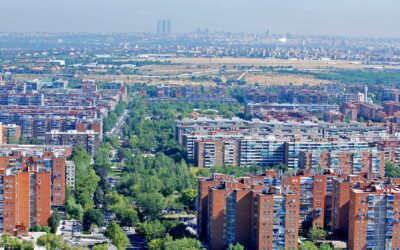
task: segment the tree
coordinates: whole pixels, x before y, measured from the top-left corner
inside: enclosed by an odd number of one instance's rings
[[[125,205],[124,199],[125,198],[116,191],[114,190],[110,192],[106,195],[107,206],[111,208],[111,209],[115,209],[112,207],[121,207]]]
[[[53,234],[50,233],[50,234],[43,235],[38,238],[36,242],[37,245],[40,246],[44,247],[49,250],[62,249],[63,247],[63,238],[62,240],[61,236],[57,236]]]
[[[244,250],[244,246],[242,246],[242,245],[238,243],[234,245],[232,244],[231,243],[227,249],[228,250]]]
[[[48,224],[51,230],[49,231],[54,234],[57,232],[57,229],[60,223],[60,218],[58,213],[57,210],[54,210],[51,215],[49,219],[48,220]]]
[[[110,239],[111,239],[113,245],[117,247],[117,249],[121,250],[126,249],[127,246],[129,246],[130,242],[128,238],[125,234],[121,227],[114,221],[112,221],[107,227],[106,231],[105,232],[105,236],[106,236]]]
[[[131,137],[129,141],[129,147],[133,149],[133,148],[137,148],[139,143],[139,138],[135,135]]]
[[[324,230],[316,227],[313,227],[309,230],[308,235],[309,239],[314,242],[325,239],[327,234],[326,233]]]
[[[21,243],[19,240],[19,239],[11,237],[8,233],[6,233],[2,235],[0,241],[0,246],[1,248],[10,249],[21,249]]]
[[[175,239],[188,237],[189,238],[193,235],[186,229],[187,227],[184,223],[178,220],[165,220],[161,223],[165,226],[167,233]]]
[[[150,250],[163,250],[164,242],[164,240],[159,238],[158,239],[154,239],[148,242],[147,244],[147,248]]]
[[[393,178],[400,177],[400,168],[397,164],[397,166],[393,163],[390,162],[386,162],[385,165],[385,176],[389,178]]]
[[[110,158],[111,152],[108,146],[104,144],[102,144],[96,152],[94,157],[95,161],[96,168],[104,168],[109,169],[111,166]]]
[[[83,231],[87,232],[91,230],[93,226],[94,225],[98,226],[102,226],[104,223],[104,218],[103,214],[99,211],[92,208],[89,208],[89,209],[85,211],[83,215],[82,226]]]
[[[37,224],[33,225],[35,226],[29,228],[29,231],[32,232],[43,232],[50,233],[51,230],[50,227],[44,226],[43,227]]]
[[[154,239],[160,238],[164,238],[166,234],[166,229],[163,224],[159,223],[161,222],[157,220],[155,221],[142,223],[139,227],[139,233],[146,238],[147,241],[150,241]]]
[[[277,165],[273,168],[278,171],[282,170],[283,172],[287,172],[288,170],[288,169],[287,165],[283,164],[278,164],[280,165]]]
[[[318,250],[317,246],[315,246],[315,244],[313,242],[309,241],[304,241],[303,243],[299,245],[299,250]]]
[[[108,244],[98,244],[100,245],[96,245],[91,249],[94,250],[108,250],[108,246],[109,248]]]
[[[195,250],[202,249],[202,245],[200,241],[194,239],[188,238],[181,238],[183,239],[179,239],[171,241],[172,240],[167,240],[164,244],[164,249],[167,250],[179,250],[183,249],[190,250]]]
[[[123,207],[117,207],[115,211],[114,210],[117,220],[118,218],[119,223],[121,226],[132,227],[138,225],[139,221],[138,215],[136,210],[132,208],[125,206]]]
[[[163,209],[165,208],[165,201],[163,196],[159,193],[142,193],[144,194],[140,194],[137,198],[137,203],[140,208],[140,211],[145,218],[149,220],[155,220],[159,218]]]
[[[81,205],[80,204],[76,204],[75,200],[73,196],[69,197],[66,203],[66,208],[69,219],[70,218],[81,220],[83,213],[83,209]]]
[[[100,179],[96,174],[92,167],[90,165],[91,157],[81,146],[74,148],[73,159],[75,163],[76,177],[76,185],[75,194],[76,202],[82,206],[85,209],[92,207],[94,203],[93,200],[93,195],[96,190],[98,183]]]
[[[96,204],[96,207],[100,207],[101,208],[104,203],[105,205],[105,194],[101,187],[99,186],[98,186],[94,194],[94,195],[93,199],[95,204]]]
[[[187,207],[191,209],[194,207],[194,203],[196,199],[197,195],[197,190],[193,189],[184,189],[181,193],[181,202]]]
[[[331,246],[325,243],[324,243],[320,245],[318,249],[321,250],[334,250]]]
[[[23,241],[22,241],[21,245],[21,249],[24,250],[34,250],[35,246],[34,248],[34,243],[30,241],[25,240]]]
[[[89,169],[87,174],[83,177],[79,177],[77,178],[76,189],[76,197],[79,204],[81,204],[84,209],[92,208],[94,204],[93,195],[97,188],[100,178],[98,177],[93,169]]]
[[[9,144],[18,144],[18,141],[15,135],[11,136],[10,137],[8,143]]]

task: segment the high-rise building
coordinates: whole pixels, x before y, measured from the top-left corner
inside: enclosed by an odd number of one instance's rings
[[[21,130],[19,126],[14,124],[10,124],[6,125],[0,123],[0,143],[3,144],[18,144],[20,140],[21,136]]]
[[[101,133],[97,132],[93,130],[87,130],[82,132],[75,130],[62,131],[58,130],[53,130],[45,133],[45,143],[48,145],[53,145],[66,146],[70,145],[75,146],[81,146],[86,149],[89,154],[94,155],[94,154],[99,146],[101,141]]]
[[[157,22],[157,33],[158,35],[162,34],[162,22],[163,21],[159,20]]]
[[[214,250],[225,249],[231,244],[238,242],[246,247],[246,249],[298,249],[298,241],[300,196],[286,189],[284,190],[280,188],[280,181],[274,177],[267,171],[263,176],[247,177],[234,179],[230,176],[224,175],[216,175],[209,179],[200,179],[199,184],[198,209],[199,235],[201,239],[208,243],[209,248]],[[268,181],[268,184],[263,185]]]
[[[2,204],[2,214],[1,218],[4,220],[0,224],[2,231],[13,234],[15,229],[20,226],[28,228],[35,225],[47,226],[51,213],[51,200],[50,196],[51,184],[51,177],[50,172],[45,171],[43,172],[31,169],[27,172],[11,173],[6,173],[1,178],[1,183],[0,187],[3,194]]]
[[[239,148],[239,144],[237,140],[231,139],[211,140],[213,139],[205,139],[203,140],[196,141],[195,148],[195,161],[198,167],[204,167],[209,168],[219,166],[229,165],[234,166],[238,166],[239,162],[238,161]]]
[[[399,212],[400,208],[400,189],[392,186],[378,185],[371,185],[370,187],[362,189],[352,189],[350,193],[350,199],[348,237],[348,247],[350,250],[363,249],[400,249],[400,216]]]
[[[370,181],[364,177],[355,175],[350,175],[345,178],[341,178],[337,177],[333,178],[332,190],[331,209],[331,231],[336,235],[342,238],[347,237],[349,220],[350,192],[351,189],[356,186],[360,188],[361,187],[365,187],[371,184],[372,180]]]
[[[168,19],[167,21],[167,25],[166,34],[171,34],[172,32],[172,24],[171,19]]]
[[[299,209],[300,197],[296,194],[280,194],[269,191],[273,190],[265,190],[257,194],[253,201],[257,202],[254,208],[256,215],[254,219],[255,223],[254,228],[256,232],[254,235],[256,238],[253,245],[254,249],[298,249],[299,217]]]
[[[167,20],[163,19],[162,22],[162,33],[163,35],[167,34]]]
[[[224,180],[230,180],[234,177],[228,175],[220,174],[214,174],[209,178],[203,178],[199,179],[198,185],[197,206],[197,230],[200,238],[207,242],[208,215],[209,207],[209,193],[208,191],[210,187],[217,185]]]
[[[1,148],[0,165],[0,204],[0,230],[5,232],[12,233],[18,228],[28,228],[35,225],[47,226],[50,215],[52,206],[63,206],[65,199],[65,191],[66,181],[69,177],[66,176],[66,155],[67,151],[48,151],[38,152],[42,149],[38,147],[27,148],[13,147],[7,146]],[[74,168],[74,164],[70,164],[70,168]]]
[[[287,178],[283,180],[283,187],[291,187],[289,189],[300,196],[300,209],[299,216],[300,222],[304,224],[304,225],[311,224],[319,228],[325,228],[325,221],[330,219],[330,214],[326,213],[327,187],[328,177],[324,175],[317,175],[313,176],[292,176]],[[326,218],[326,215],[329,215],[329,218]]]
[[[283,163],[285,154],[284,149],[285,149],[283,140],[277,140],[265,137],[246,137],[240,140],[240,166],[260,165],[261,166],[273,166],[278,165]]]
[[[373,173],[383,177],[384,175],[384,170],[385,156],[383,151],[371,150],[362,150],[358,151],[333,151],[329,152],[325,151],[303,151],[299,152],[299,168],[308,170],[315,169],[331,169],[338,173],[347,174],[353,174],[357,175],[361,173]]]
[[[172,33],[172,24],[171,19],[162,19],[157,21],[157,34],[162,35],[167,35]]]
[[[247,249],[298,249],[298,239],[299,229],[314,226],[318,228],[330,229],[337,236],[341,238],[348,238],[348,246],[349,250],[362,249],[400,249],[400,201],[400,179],[387,179],[379,177],[372,173],[356,175],[341,175],[326,171],[322,174],[316,174],[299,171],[294,175],[278,173],[270,169],[261,175],[250,175],[236,179],[232,176],[223,174],[215,174],[210,178],[200,178],[198,184],[197,210],[198,220],[198,233],[201,240],[212,250],[226,249],[231,244],[239,243]]]
[[[266,32],[266,37],[271,37],[272,33],[271,29],[269,27]]]

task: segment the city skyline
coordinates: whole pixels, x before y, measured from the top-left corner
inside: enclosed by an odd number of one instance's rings
[[[114,1],[99,1],[89,0],[81,1],[73,0],[69,1],[61,0],[56,2],[48,0],[29,1],[23,0],[1,2],[0,7],[3,11],[0,21],[0,32],[104,32],[108,33],[117,32],[155,32],[154,24],[159,19],[165,17],[171,18],[174,24],[174,33],[194,31],[198,28],[208,28],[213,31],[250,32],[265,33],[269,27],[275,33],[282,34],[286,33],[316,35],[372,36],[377,37],[400,37],[400,32],[394,28],[400,24],[397,14],[400,9],[400,3],[394,0],[370,1],[366,6],[364,1],[356,0],[346,1],[324,2],[313,0],[287,1],[283,3],[274,1],[261,2],[256,0],[245,1],[241,0],[232,0],[228,6],[223,0],[211,1],[194,1],[176,0],[164,2],[158,0],[146,1],[141,0],[135,1],[120,0]],[[30,16],[29,23],[23,21],[26,16]],[[357,8],[363,3],[363,9]],[[190,11],[192,7],[196,11]],[[237,18],[241,16],[245,18]]]

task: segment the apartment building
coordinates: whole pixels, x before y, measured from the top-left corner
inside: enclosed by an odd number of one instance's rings
[[[74,161],[70,160],[67,160],[66,163],[66,185],[72,190],[76,189],[75,188],[75,165]]]
[[[399,112],[400,110],[400,103],[398,102],[391,101],[387,102],[384,102],[383,104],[383,108],[387,116],[393,116]]]
[[[297,168],[300,166],[299,161],[300,152],[318,151],[321,152],[338,152],[361,151],[367,151],[369,147],[368,142],[364,141],[349,141],[342,140],[338,141],[293,141],[285,142],[285,164],[290,168]],[[305,157],[303,154],[302,158],[303,162]]]
[[[288,141],[290,142],[285,142],[284,149],[285,151],[284,164],[288,166],[290,168],[298,168],[299,164],[299,153],[302,151],[318,150],[321,151],[329,151],[331,148],[331,143],[327,141],[323,142],[309,141]]]
[[[328,111],[339,111],[339,106],[337,105],[323,104],[316,104],[312,105],[306,104],[281,103],[280,103],[247,103],[245,107],[245,114],[251,116],[257,115],[260,111],[265,110],[287,110],[285,111],[293,110],[297,110],[306,112],[311,113],[322,113]]]
[[[348,229],[348,246],[350,250],[363,249],[400,249],[400,216],[398,212],[400,208],[400,189],[394,186],[378,185],[372,185],[366,188],[355,188],[350,191],[349,224]]]
[[[392,162],[397,164],[400,163],[400,139],[398,138],[394,138],[390,139],[387,139],[381,140],[377,142],[377,149],[384,152],[384,157],[385,161],[387,161]]]
[[[62,131],[57,130],[53,130],[45,133],[45,145],[72,146],[82,146],[89,154],[94,155],[101,142],[101,133],[95,132],[93,130],[89,130],[81,132],[76,130]]]
[[[208,193],[210,187],[217,185],[224,180],[232,180],[233,178],[232,176],[221,174],[214,174],[209,178],[200,178],[198,182],[198,186],[197,201],[196,200],[197,208],[197,231],[200,238],[207,242],[208,214],[209,210]]]
[[[236,140],[231,139],[215,140],[208,140],[204,140],[196,141],[195,148],[195,161],[198,167],[204,167],[208,168],[227,165],[238,166],[239,142]]]
[[[318,133],[318,124],[311,122],[279,122],[275,121],[267,122],[254,119],[250,121],[243,120],[239,118],[226,119],[220,118],[215,118],[213,119],[205,117],[199,117],[195,119],[184,119],[175,121],[175,139],[182,145],[184,145],[184,135],[191,135],[195,134],[199,135],[216,134],[214,133],[224,134],[233,133],[247,135],[272,134],[272,133],[283,132],[286,134],[307,134]]]
[[[368,126],[362,123],[354,122],[350,123],[320,123],[320,132],[323,138],[342,138],[344,139],[353,137],[358,136],[382,137],[389,136],[386,127],[382,126]]]
[[[223,180],[216,184],[214,183],[208,187],[208,218],[206,240],[210,249],[226,249],[229,245],[237,242],[249,249],[298,249],[298,244],[299,217],[300,200],[299,195],[292,193],[288,191],[282,192],[272,186],[271,187],[263,186],[263,180],[256,178],[245,177],[234,180]],[[204,216],[204,210],[201,214]]]
[[[320,228],[329,229],[342,239],[348,238],[349,249],[398,249],[400,217],[397,212],[400,205],[400,179],[384,179],[373,173],[355,175],[339,174],[326,171],[322,173],[299,171],[295,175],[287,174],[281,175],[273,171],[266,171],[261,175],[250,175],[236,179],[229,175],[215,174],[210,178],[200,178],[198,189],[198,232],[201,240],[205,242],[210,249],[225,249],[230,244],[240,243],[248,249],[298,249],[297,245],[299,229],[314,226]]]
[[[338,236],[342,238],[347,238],[349,221],[350,191],[351,189],[356,187],[360,188],[369,186],[373,181],[377,181],[372,178],[371,179],[365,178],[368,176],[352,175],[347,176],[338,176],[333,178],[332,190],[331,209],[331,226],[330,230]]]
[[[24,149],[23,147],[6,145],[0,148],[0,192],[2,195],[0,199],[0,213],[1,211],[0,230],[5,232],[12,233],[19,227],[28,228],[35,225],[47,226],[48,220],[51,214],[51,206],[57,207],[63,206],[65,201],[65,189],[67,177],[66,174],[66,158],[69,154],[68,149],[57,148],[52,150],[49,148],[31,146]]]
[[[0,138],[1,144],[18,144],[21,138],[21,130],[19,126],[14,124],[10,124],[6,125],[0,123]]]
[[[272,137],[246,137],[241,139],[239,145],[240,154],[239,160],[240,166],[248,166],[252,165],[267,166],[273,166],[281,164],[284,162],[285,153],[284,140],[278,140]]]
[[[261,193],[256,193],[254,209],[254,228],[255,232],[253,237],[257,237],[254,241],[254,249],[298,249],[299,219],[299,207],[300,197],[296,194],[278,194],[270,191],[273,190],[265,190]]]
[[[299,168],[307,170],[316,169],[330,169],[338,173],[346,174],[348,175],[353,174],[357,175],[361,173],[373,173],[384,177],[384,171],[385,157],[384,152],[375,150],[359,151],[319,151],[301,151],[299,154]]]
[[[283,179],[282,182],[284,187],[289,187],[291,191],[292,191],[300,196],[300,203],[299,218],[300,222],[303,226],[309,224],[313,225],[320,228],[325,228],[325,221],[331,217],[327,218],[325,216],[330,214],[326,212],[327,189],[328,181],[328,177],[324,175],[317,175],[313,176],[307,175],[300,175],[296,176],[291,176]]]
[[[357,106],[358,110],[358,115],[359,117],[363,117],[364,119],[374,121],[379,120],[386,116],[386,115],[382,107],[380,106],[364,102],[355,102],[357,103],[353,103]]]
[[[221,150],[230,149],[234,151],[228,152],[227,151],[226,160],[229,161],[228,158],[237,157],[235,153],[238,151],[231,147],[236,147],[237,143],[233,142],[244,136],[239,134],[234,131],[230,132],[222,133],[198,134],[194,134],[196,133],[185,135],[183,137],[183,142],[182,146],[185,147],[187,154],[187,160],[190,162],[196,163],[198,156],[204,155],[203,157],[207,158],[206,152],[203,151],[203,147],[199,146],[202,142],[208,141],[209,143],[213,142],[223,141],[224,147],[217,148]],[[222,156],[225,152],[217,152]],[[231,159],[231,161],[236,161],[236,159]]]
[[[47,226],[47,222],[51,214],[51,173],[46,171],[40,171],[32,169],[28,169],[27,172],[23,172],[13,173],[10,169],[1,175],[0,187],[3,195],[0,205],[2,204],[0,226],[1,231],[13,234],[16,228],[20,226],[28,227],[36,225]]]
[[[36,93],[8,93],[0,94],[0,105],[21,106],[43,106],[44,104],[44,95],[41,93]]]

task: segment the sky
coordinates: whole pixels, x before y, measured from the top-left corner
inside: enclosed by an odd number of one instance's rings
[[[269,27],[273,33],[282,34],[286,33],[316,35],[376,36],[377,37],[400,37],[400,0],[0,0],[0,32],[33,32],[37,31],[46,32],[155,32],[157,19],[168,18],[172,19],[172,27],[174,32],[183,32],[194,31],[198,28],[208,28],[213,31],[252,32],[265,32]]]

